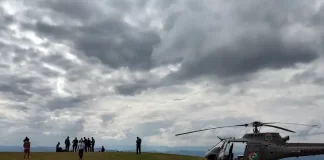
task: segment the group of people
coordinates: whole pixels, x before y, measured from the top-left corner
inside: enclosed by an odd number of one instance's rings
[[[85,152],[94,152],[95,141],[93,137],[92,136],[91,140],[84,137],[79,140],[78,140],[76,136],[75,138],[72,142],[72,152],[77,152],[78,149],[78,153],[80,160],[82,160],[84,151]],[[30,158],[30,139],[27,137],[25,137],[24,141],[23,139],[24,145],[23,143],[24,151],[24,159],[26,159],[26,157]],[[141,154],[141,145],[142,141],[141,138],[137,137],[136,144],[136,154]],[[68,137],[65,141],[65,152],[69,152],[69,150],[71,142],[68,135]],[[63,151],[61,147],[59,147],[60,143],[59,141],[56,147],[56,152],[61,152]],[[105,152],[105,149],[103,145],[100,152]]]
[[[74,140],[72,140],[72,150],[70,151],[74,152],[77,152],[78,146],[80,143],[84,144],[84,151],[87,152],[94,152],[95,140],[92,136],[91,141],[90,138],[88,138],[84,137],[79,140],[78,140],[76,136]],[[69,135],[65,140],[65,150],[64,150],[65,152],[69,152],[70,150],[71,142],[69,138]],[[59,141],[56,147],[57,152],[62,152],[64,151],[59,147],[60,143]]]

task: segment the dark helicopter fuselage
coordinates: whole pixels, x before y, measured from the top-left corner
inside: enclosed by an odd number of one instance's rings
[[[221,141],[217,144],[204,155],[207,160],[230,160],[234,159],[243,160],[278,160],[284,158],[293,157],[297,157],[315,155],[320,155],[324,154],[324,143],[287,143],[289,136],[281,137],[279,133],[272,132],[270,133],[259,133],[262,126],[275,128],[289,132],[295,133],[297,132],[285,128],[273,125],[274,124],[279,123],[284,124],[299,125],[311,127],[316,127],[319,125],[315,125],[292,123],[274,122],[270,122],[264,123],[259,121],[255,121],[251,123],[240,124],[236,125],[215,127],[176,134],[176,136],[198,132],[217,129],[233,127],[244,127],[253,126],[253,133],[246,134],[241,138],[226,138],[226,139],[218,137]],[[245,148],[241,155],[234,157],[234,151],[233,153],[234,144],[238,143],[246,143]]]
[[[281,137],[279,133],[249,133],[251,134],[246,134],[241,138],[235,138],[221,139],[222,143],[214,147],[205,154],[205,158],[208,160],[230,160],[234,159],[243,160],[277,160],[290,157],[297,157],[315,155],[320,155],[324,154],[324,143],[287,143],[290,137]],[[238,143],[246,143],[244,154],[240,156],[236,157],[233,156],[233,146]]]

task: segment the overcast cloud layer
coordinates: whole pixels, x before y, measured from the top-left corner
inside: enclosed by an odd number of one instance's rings
[[[245,128],[217,130],[180,137],[174,137],[176,133],[209,127],[251,122],[255,120],[321,124],[324,119],[324,62],[323,58],[324,44],[324,4],[314,0],[295,0],[291,1],[263,0],[236,1],[232,0],[110,0],[105,1],[69,0],[38,1],[2,0],[0,4],[0,113],[0,136],[4,138],[0,143],[6,145],[20,145],[24,136],[30,136],[34,145],[52,145],[68,136],[73,137],[94,136],[99,146],[106,144],[133,144],[137,135],[143,138],[143,144],[156,145],[211,145],[217,141],[216,135],[222,136],[226,135],[239,136],[252,130]],[[281,125],[299,132],[291,137],[293,141],[314,141],[318,138],[323,141],[324,128],[311,129],[303,127]],[[270,128],[263,131],[278,131]],[[283,136],[288,134],[280,131]]]

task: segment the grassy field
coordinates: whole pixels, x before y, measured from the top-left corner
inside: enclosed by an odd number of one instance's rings
[[[150,153],[142,153],[142,155],[136,155],[136,153],[116,152],[107,152],[103,153],[99,152],[91,152],[89,153],[84,153],[84,160],[203,160],[203,158],[197,157],[185,156],[168,154]],[[61,152],[57,153],[53,152],[49,153],[37,152],[33,153],[31,153],[31,160],[78,160],[78,155],[77,153],[69,152]],[[23,153],[11,152],[0,152],[0,160],[22,160],[23,158]]]

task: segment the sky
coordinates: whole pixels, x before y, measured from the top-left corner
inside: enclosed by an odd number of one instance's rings
[[[324,47],[324,3],[319,0],[249,0],[245,1],[227,0],[75,0],[36,0],[32,1],[14,0],[0,0],[0,127],[1,145],[20,145],[25,136],[29,136],[33,145],[52,146],[68,137],[94,137],[98,146],[108,144],[113,145],[134,144],[137,136],[141,137],[145,145],[189,146],[200,145],[214,145],[218,140],[215,136],[242,136],[253,128],[240,128],[222,129],[181,136],[174,136],[178,133],[210,127],[248,123],[253,121],[272,122],[284,122],[308,124],[318,124],[318,128],[290,125],[279,125],[298,132],[291,133],[263,127],[261,131],[271,131],[278,132],[283,136],[290,135],[291,141],[310,142],[324,141],[324,128],[320,127],[324,119],[324,60],[323,55]]]

